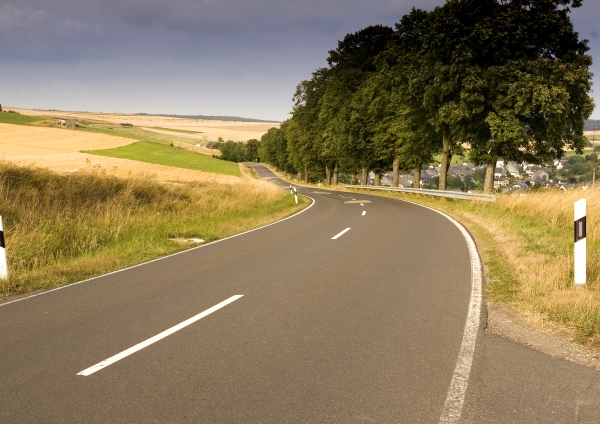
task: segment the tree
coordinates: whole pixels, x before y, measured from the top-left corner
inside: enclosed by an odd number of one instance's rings
[[[259,151],[259,155],[262,161],[270,164],[281,170],[288,172],[293,170],[288,160],[286,131],[287,121],[282,124],[280,128],[271,128],[261,137]]]
[[[430,164],[439,147],[435,141],[438,135],[427,118],[427,111],[423,106],[421,70],[419,62],[414,60],[415,54],[420,48],[422,25],[428,13],[414,8],[411,13],[403,17],[400,23],[396,25],[396,33],[376,61],[378,69],[361,87],[364,112],[370,119],[373,135],[376,159],[392,162],[393,172],[393,185],[398,186],[400,169],[407,170],[412,168],[418,177],[424,164]],[[419,187],[420,179],[415,177],[414,186]]]
[[[388,27],[379,25],[368,27],[353,34],[349,34],[339,43],[337,49],[329,51],[328,62],[329,66],[327,83],[320,103],[321,107],[319,117],[323,124],[323,155],[327,161],[344,162],[350,167],[363,169],[361,181],[365,185],[369,168],[378,160],[373,143],[373,127],[368,125],[368,117],[358,111],[362,108],[360,100],[356,101],[355,96],[362,96],[358,92],[361,86],[376,69],[375,60],[378,54],[385,49],[393,34],[393,30]]]
[[[582,2],[567,0],[449,0],[445,6],[436,10],[438,24],[444,23],[452,28],[444,33],[440,24],[432,37],[448,48],[449,59],[440,61],[451,79],[457,69],[462,76],[457,84],[450,84],[452,95],[439,104],[441,115],[446,116],[454,137],[470,144],[472,161],[487,166],[485,192],[493,189],[493,173],[498,158],[538,163],[561,156],[565,146],[579,150],[583,145],[583,122],[594,107],[588,94],[591,88],[590,57],[586,55],[587,41],[579,41],[568,16],[570,6],[579,7]],[[435,56],[439,55],[439,49],[433,49]]]
[[[321,109],[321,101],[328,79],[329,74],[327,69],[322,68],[314,72],[311,80],[303,81],[298,85],[294,97],[294,107],[287,131],[287,136],[289,141],[288,150],[290,160],[298,170],[304,169],[304,179],[308,183],[309,173],[309,168],[320,164],[323,154],[323,125],[319,118]]]
[[[259,140],[255,139],[249,139],[245,145],[246,149],[245,154],[246,160],[251,161],[259,161],[259,152],[260,144]]]

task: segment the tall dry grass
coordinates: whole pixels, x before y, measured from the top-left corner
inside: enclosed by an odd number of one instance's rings
[[[9,266],[9,281],[0,281],[0,294],[6,296],[64,284],[178,251],[187,248],[168,239],[179,237],[196,237],[210,241],[274,221],[297,210],[290,196],[273,185],[252,179],[238,180],[236,184],[215,182],[164,184],[151,177],[120,178],[106,173],[91,171],[62,175],[40,168],[19,166],[6,162],[0,162],[0,214],[3,218]]]
[[[518,307],[526,313],[534,324],[544,326],[545,321],[559,324],[565,330],[570,332],[581,342],[600,346],[600,188],[586,190],[558,191],[544,191],[529,193],[524,196],[504,195],[499,198],[498,208],[512,218],[503,222],[503,233],[515,232],[514,252],[507,254],[513,266],[517,271],[519,284],[515,301]],[[574,217],[574,202],[585,197],[587,205],[587,284],[584,290],[577,290],[574,286],[573,223]]]

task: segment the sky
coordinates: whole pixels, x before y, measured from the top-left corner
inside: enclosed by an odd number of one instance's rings
[[[221,115],[280,121],[288,119],[296,86],[318,68],[326,66],[327,55],[345,35],[375,24],[392,26],[414,7],[430,10],[443,4],[443,0],[106,0],[0,0],[0,105],[40,109],[125,113],[149,113],[195,115]],[[582,8],[572,10],[571,18],[581,37],[589,40],[590,52],[596,63],[591,67],[600,85],[600,0],[584,0]],[[600,120],[600,104],[590,118]]]

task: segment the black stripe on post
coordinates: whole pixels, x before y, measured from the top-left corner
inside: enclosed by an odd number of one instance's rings
[[[574,222],[574,241],[576,242],[585,238],[586,238],[586,218],[585,216],[575,221]]]
[[[2,231],[0,231],[0,248],[5,248],[4,232]]]

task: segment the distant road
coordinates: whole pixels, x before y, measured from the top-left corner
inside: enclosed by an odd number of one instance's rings
[[[459,229],[445,217],[429,209],[388,198],[298,186],[299,193],[314,199],[314,204],[300,214],[270,226],[172,256],[0,307],[0,423],[45,422],[340,423],[393,423],[440,422],[459,360],[472,292],[471,262],[467,245]],[[553,402],[558,406],[579,400],[580,419],[594,412],[594,403],[583,395],[595,396],[595,374],[562,361],[558,366],[545,356],[520,345],[483,334],[479,316],[475,322],[478,339],[462,415],[464,422],[507,422],[572,420],[573,410],[544,413],[541,407]],[[265,167],[253,165],[260,177],[287,186]],[[522,390],[532,388],[529,378],[534,374],[545,378],[528,397]],[[560,388],[544,387],[562,379]]]

